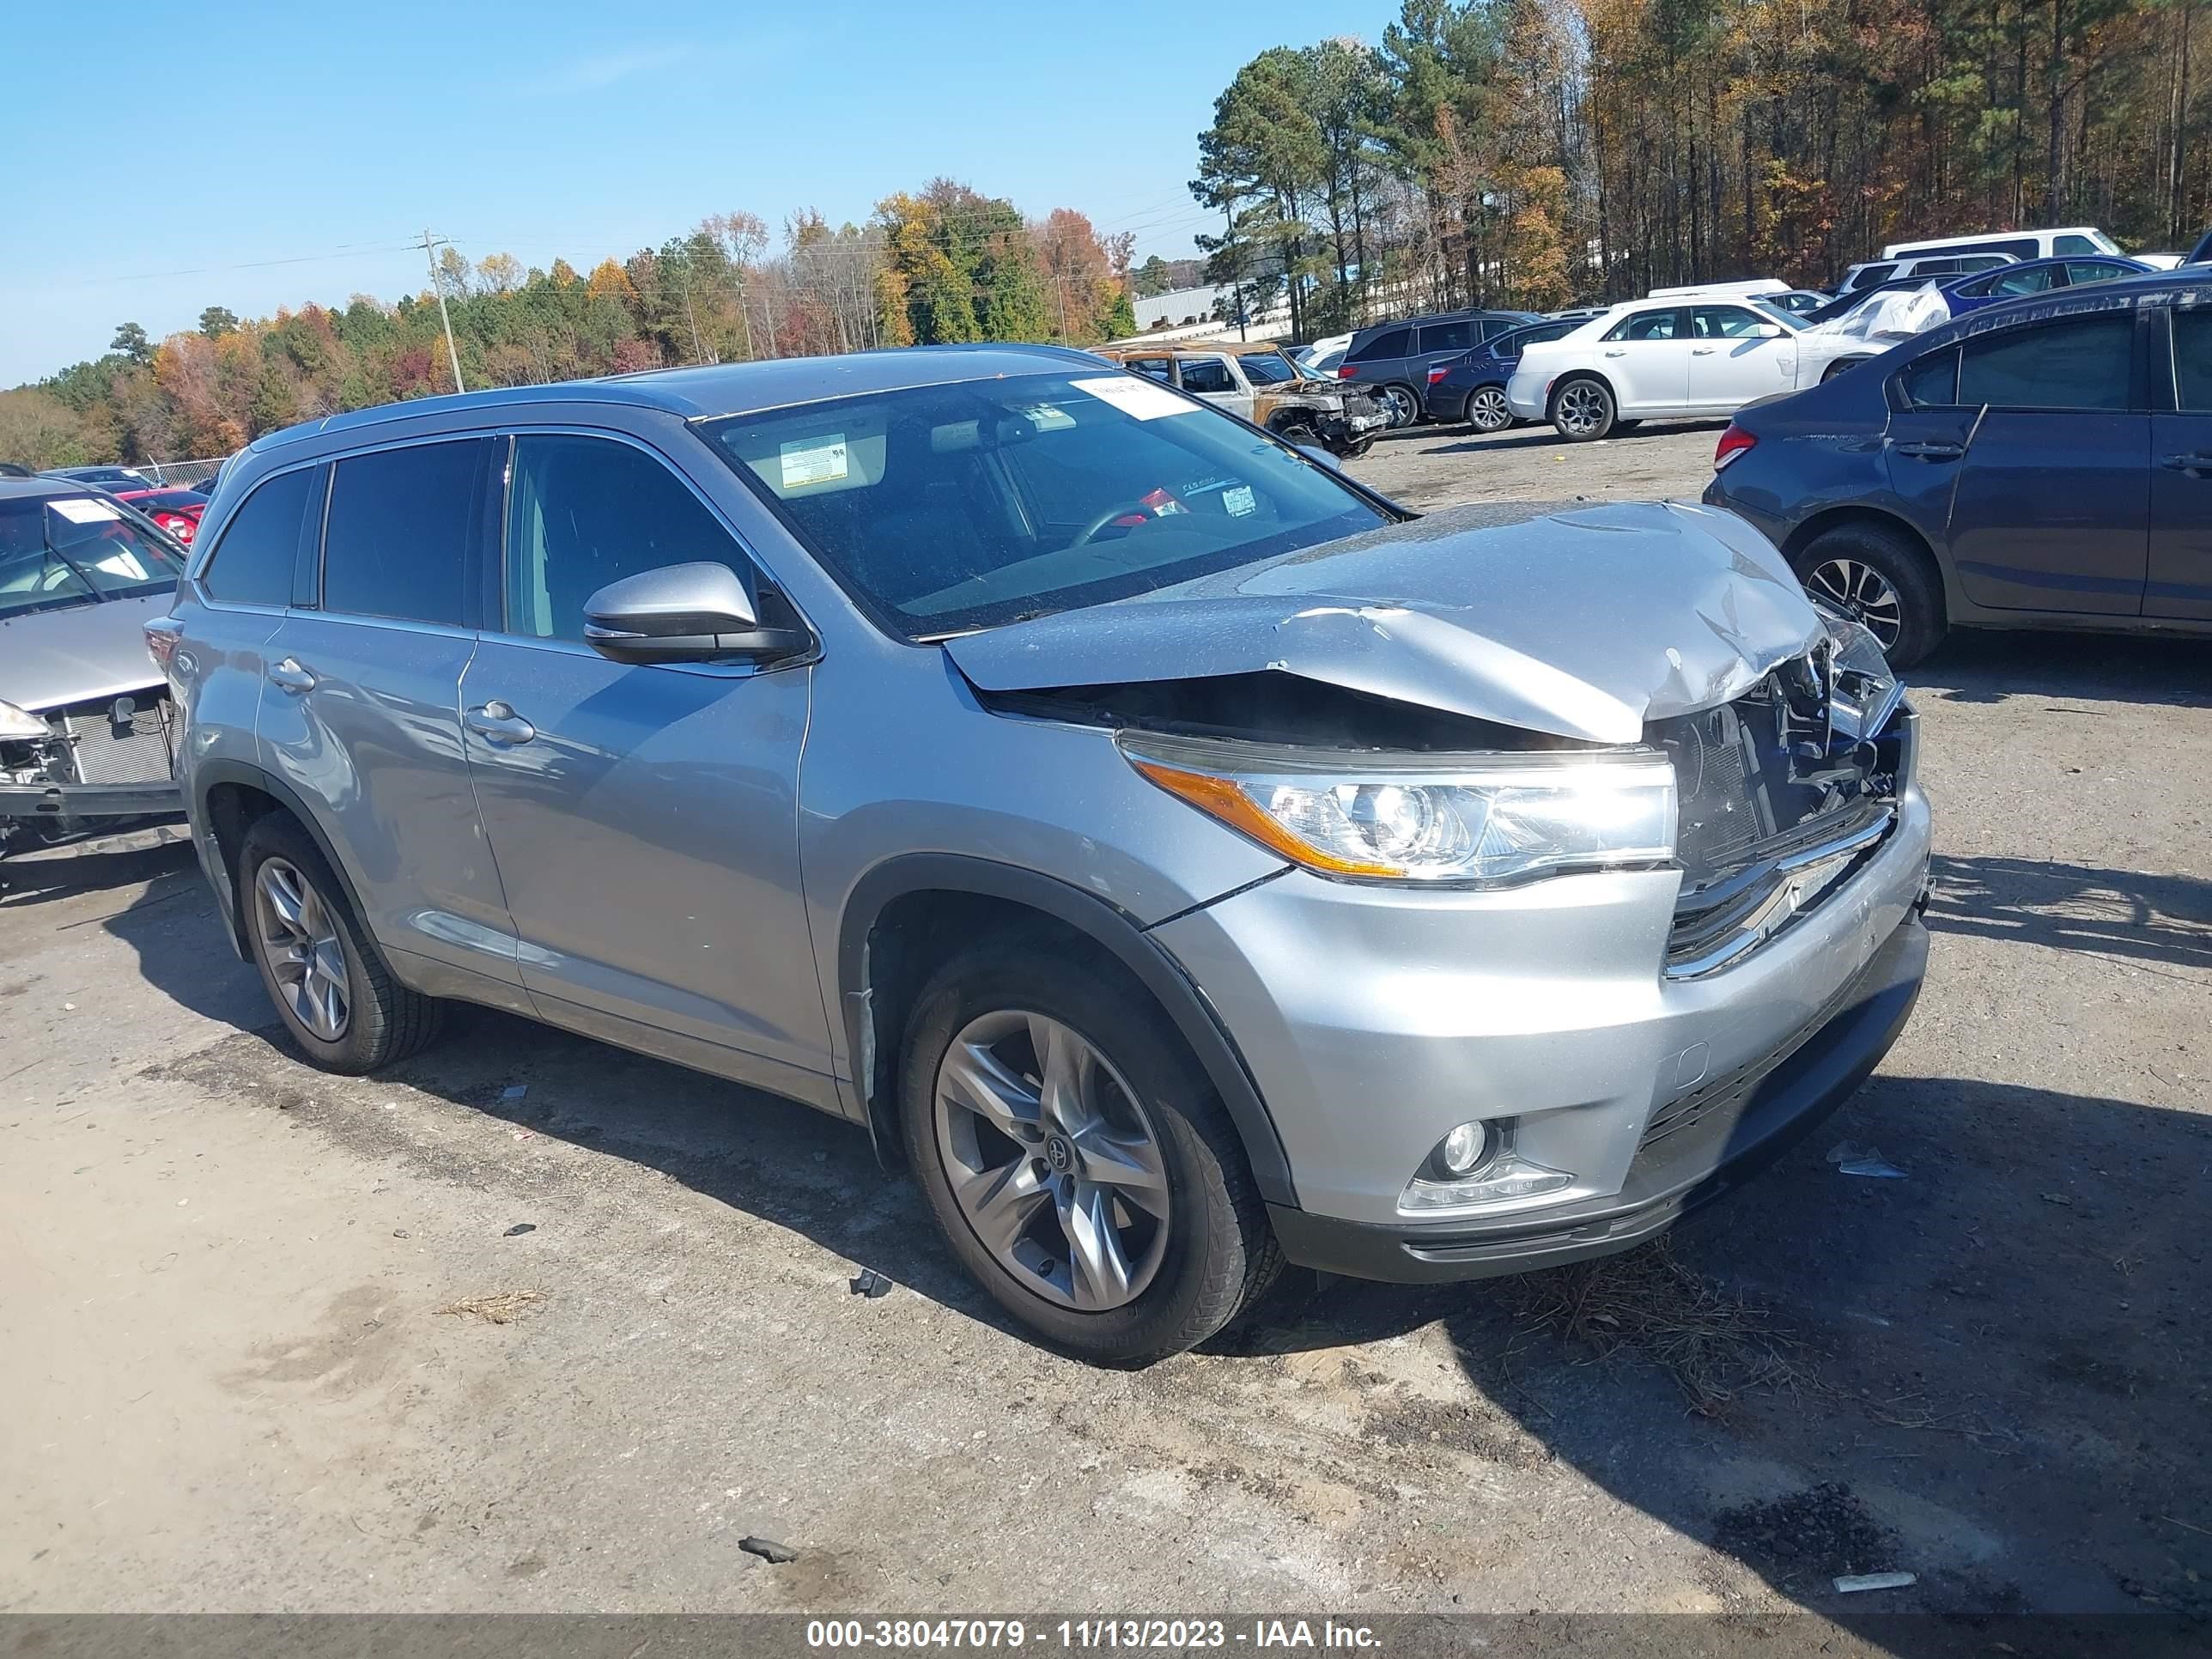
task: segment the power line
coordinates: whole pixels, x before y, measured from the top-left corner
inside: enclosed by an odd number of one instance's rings
[[[389,244],[355,245],[331,252],[90,279],[86,286],[100,286],[167,278],[359,258],[380,253],[405,251],[420,245],[415,240]]]

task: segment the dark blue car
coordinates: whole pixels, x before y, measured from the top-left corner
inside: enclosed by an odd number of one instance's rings
[[[2212,270],[2189,267],[1993,305],[1938,327],[1816,387],[1741,410],[1720,440],[1705,501],[1735,511],[1779,546],[1811,592],[1860,618],[1900,667],[1924,656],[1950,627],[2069,628],[2212,634]]]
[[[1500,431],[1516,423],[1504,399],[1504,389],[1526,346],[1559,338],[1587,319],[1580,317],[1538,322],[1506,332],[1453,360],[1431,367],[1425,396],[1425,411],[1430,421],[1443,422],[1466,422],[1482,433]]]
[[[2153,271],[2155,268],[2141,261],[2119,256],[2096,255],[2045,258],[2016,263],[1945,283],[1941,289],[1954,316],[2005,301],[2063,289],[2081,287]]]

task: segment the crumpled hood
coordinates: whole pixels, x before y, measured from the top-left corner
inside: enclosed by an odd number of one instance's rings
[[[1717,705],[1742,695],[1778,665],[1809,649],[1824,624],[1778,552],[1734,514],[1686,503],[1613,503],[1558,507],[1494,506],[1455,509],[1134,597],[949,640],[944,648],[978,688],[997,692],[1280,672],[1401,702],[1566,738],[1620,744],[1640,740],[1645,722]]]
[[[145,623],[169,610],[173,597],[167,592],[36,612],[0,620],[0,699],[38,713],[92,699],[103,699],[160,684],[162,678],[149,654],[143,631]]]

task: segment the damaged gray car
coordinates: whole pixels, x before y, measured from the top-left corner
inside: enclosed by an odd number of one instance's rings
[[[166,680],[149,653],[144,623],[169,607],[182,566],[181,548],[137,513],[78,482],[0,478],[0,854],[179,811],[181,800],[173,776],[171,720]]]
[[[1285,1262],[1388,1281],[1468,1280],[1626,1249],[1741,1182],[1850,1096],[1898,1036],[1923,980],[1929,813],[1915,781],[1916,716],[1865,630],[1814,608],[1774,550],[1736,518],[1698,506],[1617,505],[1415,515],[1182,392],[1054,348],[979,347],[713,368],[426,401],[339,417],[264,439],[234,462],[170,614],[150,629],[180,709],[185,795],[201,861],[295,1042],[319,1066],[368,1072],[429,1042],[447,1000],[483,1003],[781,1093],[847,1118],[916,1178],[945,1244],[1027,1332],[1096,1363],[1136,1364],[1191,1346],[1234,1319]]]

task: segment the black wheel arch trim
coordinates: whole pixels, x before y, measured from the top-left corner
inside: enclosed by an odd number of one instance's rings
[[[214,788],[224,784],[237,784],[267,795],[289,813],[302,827],[338,880],[357,924],[366,932],[368,914],[351,876],[323,826],[303,799],[291,786],[259,766],[237,760],[213,758],[194,766],[191,781],[192,796],[189,817],[196,835],[204,833],[212,838],[215,833],[209,801]],[[242,956],[246,948],[243,897],[238,893],[238,873],[234,868],[228,870],[231,888],[228,921]],[[217,848],[229,856],[236,849],[224,849]]]
[[[859,1102],[880,1158],[889,1162],[896,1142],[896,1105],[884,1073],[892,1055],[876,1040],[869,978],[868,941],[878,920],[894,902],[911,893],[951,891],[1015,902],[1050,916],[1092,939],[1130,971],[1166,1013],[1203,1068],[1237,1127],[1259,1190],[1270,1204],[1295,1208],[1297,1201],[1287,1157],[1243,1058],[1204,992],[1133,916],[1106,901],[1049,875],[961,854],[916,853],[895,857],[870,869],[851,890],[839,924],[837,944],[839,1001]]]

